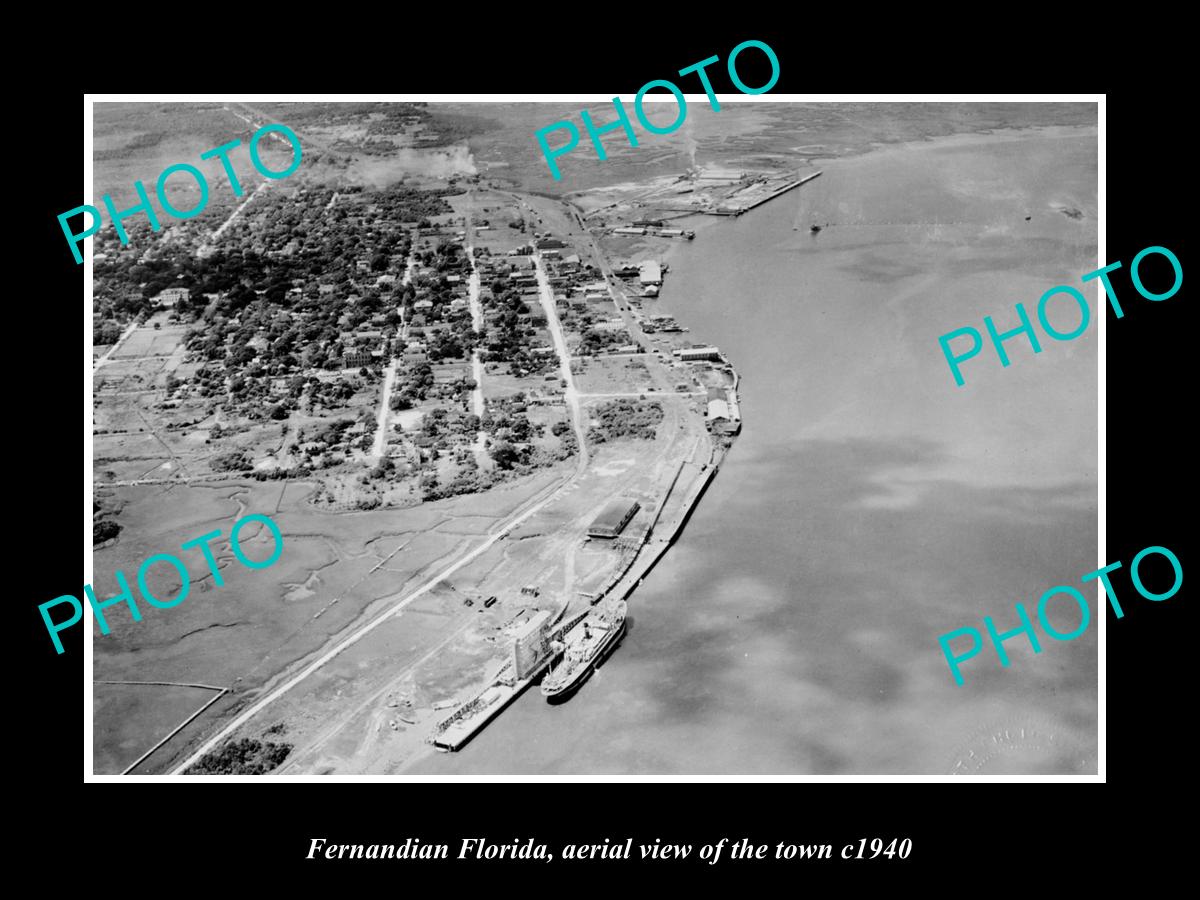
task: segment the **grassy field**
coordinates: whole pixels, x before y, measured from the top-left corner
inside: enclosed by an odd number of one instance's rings
[[[93,688],[95,735],[94,765],[96,773],[113,773],[123,771],[204,704],[213,699],[217,692],[202,688],[143,684],[96,684]]]
[[[94,589],[101,600],[119,592],[113,572],[120,569],[132,581],[142,560],[154,553],[174,553],[186,563],[192,580],[191,594],[178,606],[162,610],[140,602],[143,620],[135,623],[124,604],[109,609],[110,635],[94,634],[96,680],[161,680],[230,685],[235,695],[212,708],[214,719],[226,714],[301,659],[314,652],[385,598],[397,596],[423,572],[437,565],[558,476],[547,473],[512,483],[481,498],[461,498],[398,511],[333,514],[316,511],[305,502],[313,486],[299,483],[228,482],[209,485],[119,488],[124,530],[114,545],[94,553]],[[115,766],[135,748],[146,749],[164,733],[162,725],[184,718],[174,697],[158,692],[125,692],[120,702],[125,723],[118,728],[104,722],[111,706],[95,710],[97,759]],[[227,540],[232,523],[247,512],[267,513],[284,531],[284,550],[279,560],[267,570],[249,570],[235,560]],[[216,587],[199,550],[180,551],[181,544],[216,528],[223,534],[212,546],[225,585]],[[170,565],[152,567],[147,578],[153,593],[166,599],[178,594],[178,582]],[[244,552],[252,558],[265,558],[270,548],[250,539]],[[153,762],[163,766],[180,748],[172,743]]]

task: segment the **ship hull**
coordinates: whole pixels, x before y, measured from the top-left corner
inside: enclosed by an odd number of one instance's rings
[[[570,681],[560,686],[543,684],[541,689],[548,702],[552,704],[562,703],[571,698],[590,677],[593,671],[603,663],[619,643],[625,634],[626,624],[623,618],[619,627],[613,630],[590,661],[582,667]]]

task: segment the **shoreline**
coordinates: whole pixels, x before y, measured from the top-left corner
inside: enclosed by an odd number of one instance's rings
[[[722,439],[711,430],[707,457],[701,464],[696,458],[702,438],[698,438],[688,455],[680,461],[662,496],[658,500],[653,518],[641,537],[635,553],[607,578],[603,586],[591,595],[588,608],[563,618],[572,602],[569,597],[557,617],[563,620],[548,633],[562,638],[606,599],[612,597],[627,602],[682,533],[732,445],[737,432]],[[506,664],[462,703],[456,703],[452,713],[434,725],[424,742],[443,752],[456,752],[468,744],[551,667],[555,658],[548,656],[525,678],[516,678],[511,662]],[[598,234],[585,227],[583,232],[588,235],[601,262],[611,300],[618,311],[632,314],[625,318],[627,326],[632,318],[638,325],[636,332],[631,329],[631,337],[641,346],[655,343],[640,327],[643,314],[633,315],[627,303],[623,310],[612,285],[614,260],[599,247]],[[667,533],[655,533],[662,513],[676,495],[676,488],[685,469],[689,465],[695,470],[681,494],[677,512]],[[732,386],[728,390],[733,408],[738,409],[737,394],[741,376],[727,358],[720,356],[718,360],[732,378]],[[815,177],[810,176],[754,204],[758,206]],[[553,201],[564,207],[568,215],[575,214],[576,208],[566,199]],[[415,756],[399,766],[401,772],[421,757]],[[578,474],[586,474],[587,456]],[[560,327],[555,316],[551,324],[556,328]],[[547,308],[548,314],[554,310],[552,302]]]

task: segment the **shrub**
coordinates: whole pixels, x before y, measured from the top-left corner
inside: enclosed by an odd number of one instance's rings
[[[185,770],[185,774],[264,774],[274,769],[284,761],[294,745],[288,743],[262,742],[254,739],[244,738],[239,740],[228,742],[218,749],[205,754],[197,763]]]
[[[98,544],[113,538],[117,536],[121,530],[121,526],[116,522],[109,520],[98,520],[94,522],[93,531],[93,540],[94,544]]]
[[[664,416],[661,404],[657,401],[636,401],[625,399],[621,399],[601,404],[594,415],[598,422],[588,430],[588,440],[598,443],[629,437],[652,440],[656,436],[658,424],[662,421]]]

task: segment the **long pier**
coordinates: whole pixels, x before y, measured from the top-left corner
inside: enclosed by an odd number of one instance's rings
[[[785,193],[810,181],[821,175],[822,171],[817,172],[785,185],[773,192],[745,206],[734,206],[722,207],[712,210],[705,210],[709,214],[718,215],[739,216]]]

